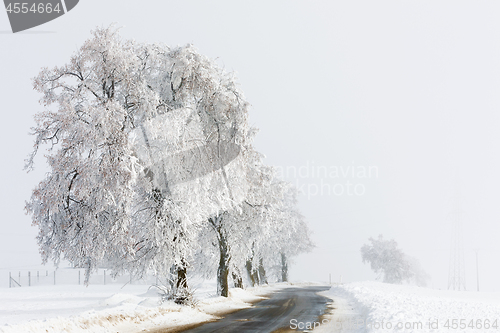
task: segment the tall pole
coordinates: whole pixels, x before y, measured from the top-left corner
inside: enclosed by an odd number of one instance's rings
[[[476,256],[476,265],[477,281],[477,290],[479,293],[479,278],[478,263],[478,250],[475,250]]]
[[[462,233],[462,213],[459,200],[459,196],[457,195],[454,201],[454,206],[450,216],[452,224],[452,230],[451,245],[450,258],[448,282],[448,289],[459,290],[457,291],[466,290],[465,283],[465,272],[464,255]]]

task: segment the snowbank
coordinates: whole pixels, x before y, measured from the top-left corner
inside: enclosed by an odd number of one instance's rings
[[[322,294],[333,299],[333,312],[326,316],[323,324],[316,332],[445,332],[500,332],[500,293],[465,292],[436,290],[411,286],[395,285],[373,282],[355,282],[334,287]]]
[[[209,283],[196,285],[196,296],[197,302],[194,307],[180,306],[172,302],[166,302],[159,306],[159,298],[154,290],[142,285],[129,285],[122,288],[116,285],[100,286],[50,286],[8,289],[0,289],[0,333],[27,332],[99,332],[137,332],[145,329],[149,330],[161,328],[166,329],[174,327],[196,324],[217,319],[219,315],[240,309],[250,307],[252,302],[262,299],[264,294],[270,293],[280,287],[266,287],[250,288],[246,290],[231,289],[229,298],[215,296],[215,284]]]

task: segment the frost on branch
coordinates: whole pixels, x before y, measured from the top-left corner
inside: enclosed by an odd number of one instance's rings
[[[94,32],[94,37],[85,43],[69,64],[49,70],[45,68],[34,80],[34,88],[42,94],[41,102],[47,109],[36,115],[36,125],[32,130],[35,137],[34,151],[27,163],[29,169],[33,164],[33,157],[43,144],[50,145],[46,156],[50,171],[34,190],[31,199],[25,207],[32,216],[33,224],[39,227],[38,241],[43,261],[52,260],[58,263],[62,255],[76,266],[87,268],[87,278],[110,251],[123,252],[128,250],[128,230],[130,222],[130,206],[133,200],[134,170],[135,160],[128,145],[128,132],[133,125],[133,109],[144,108],[140,101],[146,88],[142,81],[137,82],[136,77],[141,68],[141,61],[134,55],[137,51],[133,45],[120,41],[113,30],[99,30]],[[132,99],[136,106],[130,107]]]

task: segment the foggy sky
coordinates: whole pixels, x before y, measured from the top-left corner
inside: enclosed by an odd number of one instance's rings
[[[450,250],[452,200],[459,192],[462,211],[467,288],[475,290],[476,278],[474,249],[479,249],[481,290],[493,290],[500,274],[496,260],[499,251],[499,209],[500,79],[500,3],[496,1],[262,1],[178,1],[82,0],[72,11],[58,19],[23,33],[11,34],[7,14],[0,9],[0,92],[2,116],[0,142],[2,150],[0,208],[0,270],[16,270],[41,264],[34,238],[37,232],[22,209],[32,189],[47,171],[43,158],[37,158],[36,171],[28,174],[23,170],[23,162],[32,149],[33,137],[28,134],[34,114],[43,109],[38,103],[39,94],[32,90],[31,80],[41,68],[64,64],[90,34],[91,29],[117,22],[123,37],[146,42],[161,42],[172,46],[192,43],[204,54],[217,59],[228,71],[236,71],[242,89],[251,105],[251,124],[260,128],[255,147],[267,156],[266,163],[278,166],[285,176],[303,190],[299,204],[311,227],[317,247],[311,253],[298,257],[290,273],[292,280],[326,281],[331,272],[333,280],[356,281],[376,278],[368,266],[361,263],[360,248],[369,238],[382,234],[397,241],[406,253],[419,259],[423,267],[432,277],[431,287],[446,288]],[[370,168],[378,172],[359,178],[357,171]],[[347,193],[348,186],[356,186],[360,195]]]

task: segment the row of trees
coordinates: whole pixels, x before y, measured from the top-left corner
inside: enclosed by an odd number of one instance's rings
[[[152,269],[172,282],[172,294],[181,299],[187,287],[186,275],[191,270],[206,277],[217,276],[219,294],[227,297],[230,277],[236,286],[242,287],[246,271],[250,284],[265,283],[269,274],[277,275],[279,280],[287,281],[289,258],[311,248],[308,229],[296,206],[296,192],[290,185],[276,178],[273,168],[262,163],[263,156],[251,145],[256,131],[248,125],[249,105],[236,85],[235,77],[221,69],[215,62],[200,54],[191,46],[172,48],[163,45],[139,43],[120,39],[117,30],[110,28],[97,29],[65,66],[42,70],[34,80],[34,88],[42,94],[41,102],[46,109],[36,114],[34,151],[27,160],[26,168],[32,169],[35,156],[43,145],[48,145],[46,157],[50,171],[34,190],[25,208],[39,230],[38,241],[43,261],[66,259],[74,265],[86,269],[86,281],[99,265],[107,264],[117,275],[128,271],[139,276]]]

